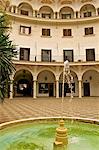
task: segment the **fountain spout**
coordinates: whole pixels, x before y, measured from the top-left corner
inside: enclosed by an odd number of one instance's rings
[[[54,149],[52,150],[66,150],[68,142],[67,132],[67,128],[64,127],[64,121],[62,118],[59,123],[59,126],[56,130],[56,138],[54,144]]]

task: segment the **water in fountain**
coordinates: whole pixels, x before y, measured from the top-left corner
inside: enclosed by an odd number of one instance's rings
[[[0,130],[0,150],[53,150],[53,143],[55,136],[55,130],[57,127],[57,123],[54,119],[52,120],[39,120],[32,122],[23,123],[11,126],[12,125],[10,125],[4,129]],[[69,128],[68,129],[68,143],[67,150],[99,150],[99,125],[92,124],[88,123],[83,123],[75,121],[74,122],[72,125],[70,121],[65,120],[65,127]],[[59,120],[58,118],[57,122]]]

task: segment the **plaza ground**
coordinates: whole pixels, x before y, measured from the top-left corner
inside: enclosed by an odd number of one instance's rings
[[[35,99],[26,97],[22,98],[15,98],[11,100],[6,98],[3,104],[0,104],[0,123],[3,123],[9,121],[20,119],[30,118],[37,117],[59,117],[62,115],[65,117],[81,117],[86,118],[99,119],[99,97],[84,97],[81,99],[75,97],[71,101],[69,97],[64,98],[63,105],[62,107],[61,102],[61,98],[58,99],[54,98],[39,98]],[[63,109],[63,115],[62,113],[61,109],[62,111]]]

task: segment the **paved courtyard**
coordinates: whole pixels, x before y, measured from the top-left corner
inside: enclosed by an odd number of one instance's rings
[[[69,99],[71,98],[65,98],[62,106],[61,99],[60,97],[59,99],[53,98],[39,98],[35,99],[31,98],[26,98],[15,98],[12,100],[6,99],[4,103],[2,104],[0,104],[0,123],[1,123],[14,120],[27,118],[38,117],[59,117],[62,115],[66,117],[72,117],[70,116],[79,117],[88,118],[99,119],[99,97],[91,97],[79,99],[80,98],[75,98],[72,100]],[[62,112],[63,109],[63,114]]]

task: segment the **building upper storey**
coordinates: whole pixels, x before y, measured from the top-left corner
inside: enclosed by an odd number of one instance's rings
[[[69,21],[70,19],[87,18],[91,17],[92,18],[98,16],[99,16],[99,0],[11,0],[8,7],[8,4],[7,7],[7,11],[21,16],[24,16],[36,18],[51,19],[49,20],[54,19],[58,20],[60,19],[64,19]]]

